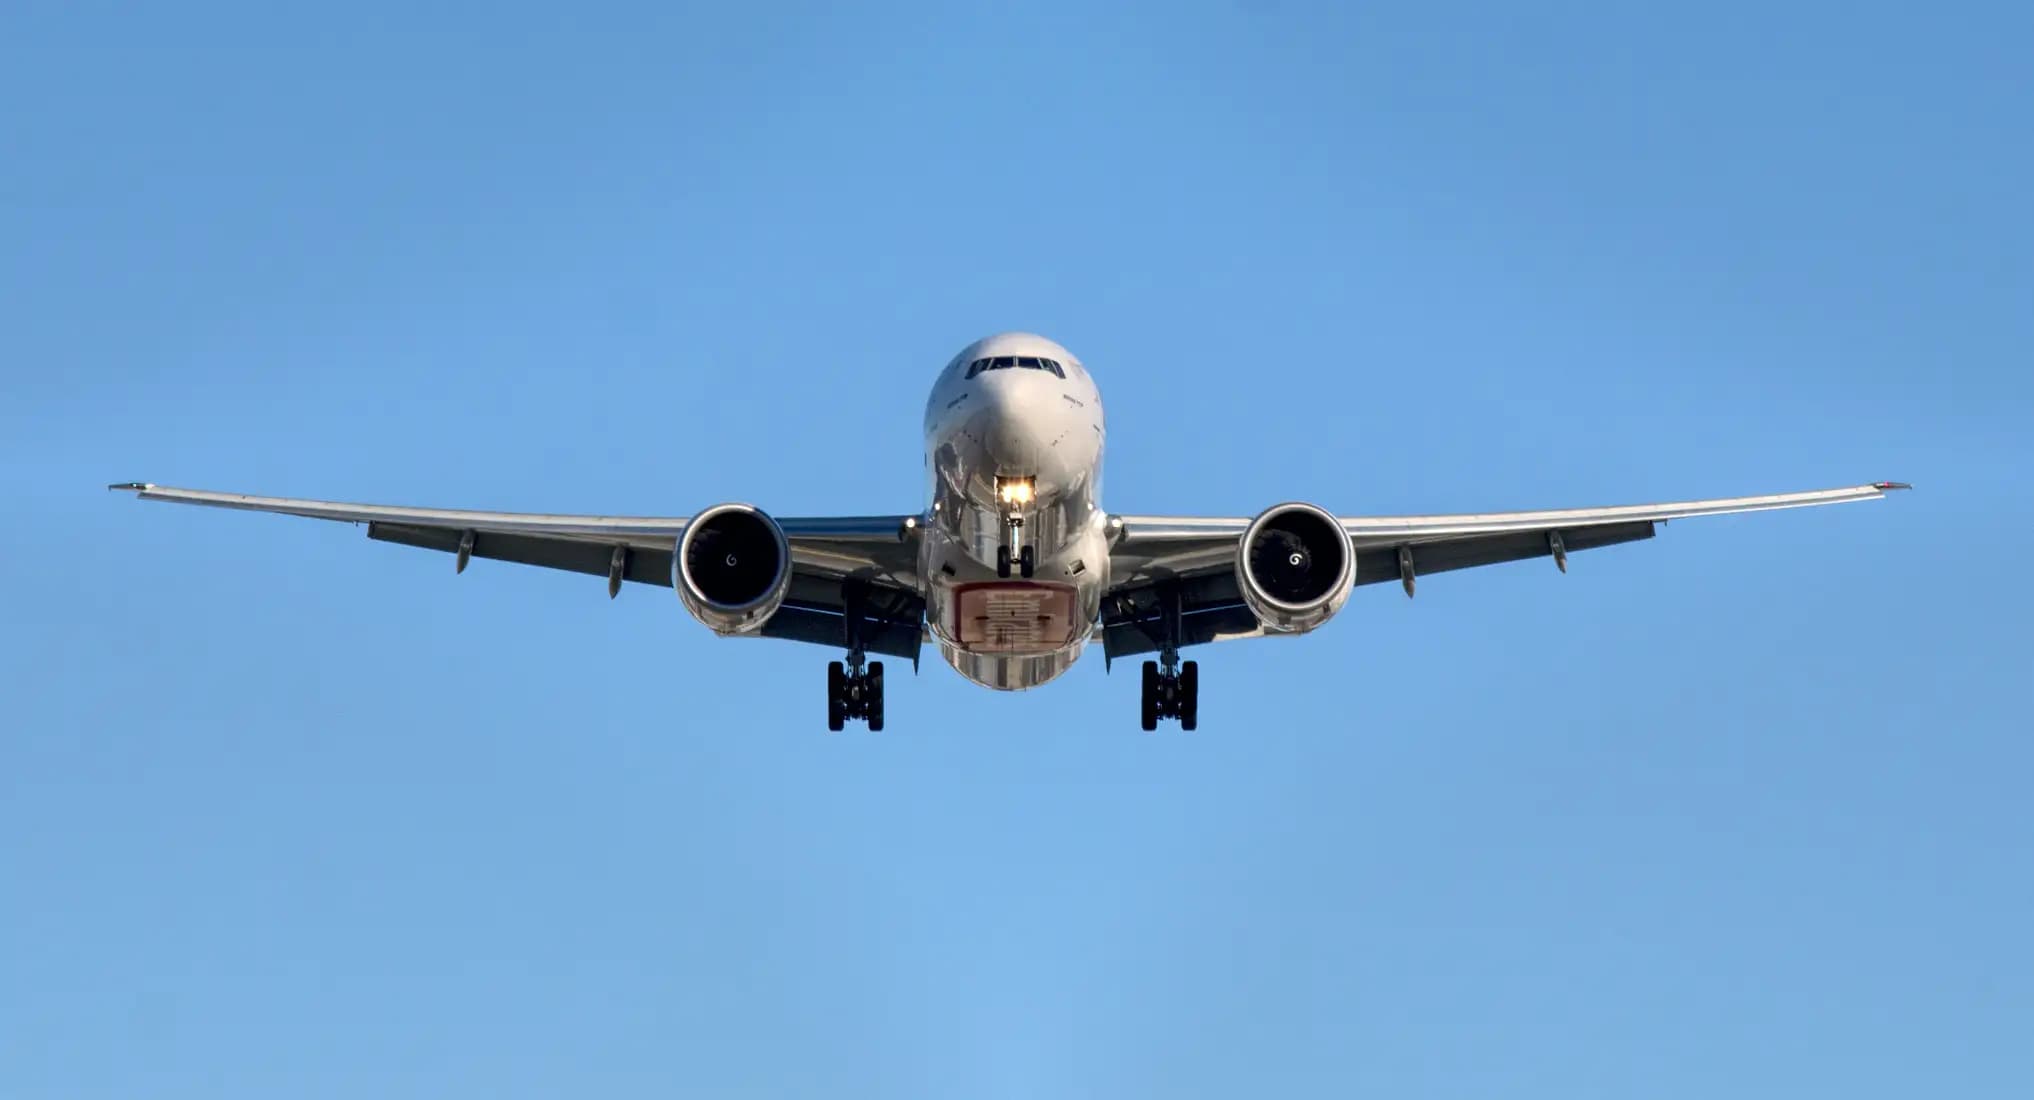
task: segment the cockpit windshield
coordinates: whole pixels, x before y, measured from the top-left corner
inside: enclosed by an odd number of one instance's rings
[[[970,380],[985,371],[1008,369],[1026,369],[1046,371],[1061,379],[1066,377],[1063,366],[1055,359],[1031,356],[1000,356],[977,359],[970,363],[964,376]]]

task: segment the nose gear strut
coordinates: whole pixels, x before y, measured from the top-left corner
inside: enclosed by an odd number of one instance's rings
[[[1036,564],[1035,548],[1032,544],[1022,543],[1024,520],[1020,514],[1005,515],[1003,526],[1003,539],[997,550],[997,576],[1007,580],[1011,575],[1013,563],[1022,577],[1028,579],[1034,576]]]

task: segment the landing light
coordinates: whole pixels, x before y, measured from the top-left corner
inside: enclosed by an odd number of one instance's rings
[[[996,484],[998,498],[1005,505],[1025,505],[1032,501],[1034,494],[1034,479],[1028,477],[1018,478],[1002,478],[998,477]]]

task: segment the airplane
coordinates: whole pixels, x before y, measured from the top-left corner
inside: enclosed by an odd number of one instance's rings
[[[926,641],[965,679],[996,690],[1029,689],[1056,679],[1099,637],[1106,663],[1142,654],[1140,726],[1149,732],[1168,719],[1191,731],[1198,726],[1199,663],[1179,656],[1187,648],[1224,640],[1309,633],[1338,614],[1358,586],[1396,581],[1411,598],[1420,575],[1547,557],[1565,574],[1570,553],[1653,537],[1656,524],[1678,519],[1869,500],[1909,485],[1885,481],[1844,488],[1651,505],[1426,516],[1341,516],[1306,501],[1274,504],[1254,516],[1194,517],[1110,513],[1100,505],[1105,410],[1095,380],[1077,356],[1044,337],[1010,331],[967,344],[938,374],[924,411],[928,506],[918,514],[780,518],[748,503],[721,503],[689,516],[637,517],[447,510],[243,495],[130,482],[108,486],[141,498],[367,524],[368,538],[453,554],[457,574],[477,557],[605,576],[610,599],[628,582],[671,587],[688,613],[719,635],[780,638],[844,650],[827,668],[827,723],[836,732],[850,720],[884,728],[884,655],[917,661]]]

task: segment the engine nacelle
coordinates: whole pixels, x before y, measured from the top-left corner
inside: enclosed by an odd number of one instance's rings
[[[754,633],[783,605],[791,577],[791,556],[788,542],[780,526],[762,510],[746,504],[721,504],[694,516],[678,542],[673,559],[673,586],[687,610],[702,623],[722,635]]]
[[[1344,606],[1354,585],[1356,558],[1350,539],[1335,516],[1309,503],[1285,503],[1266,510],[1252,521],[1238,544],[1236,571],[1243,599],[1267,632],[1297,634],[1317,629]]]

